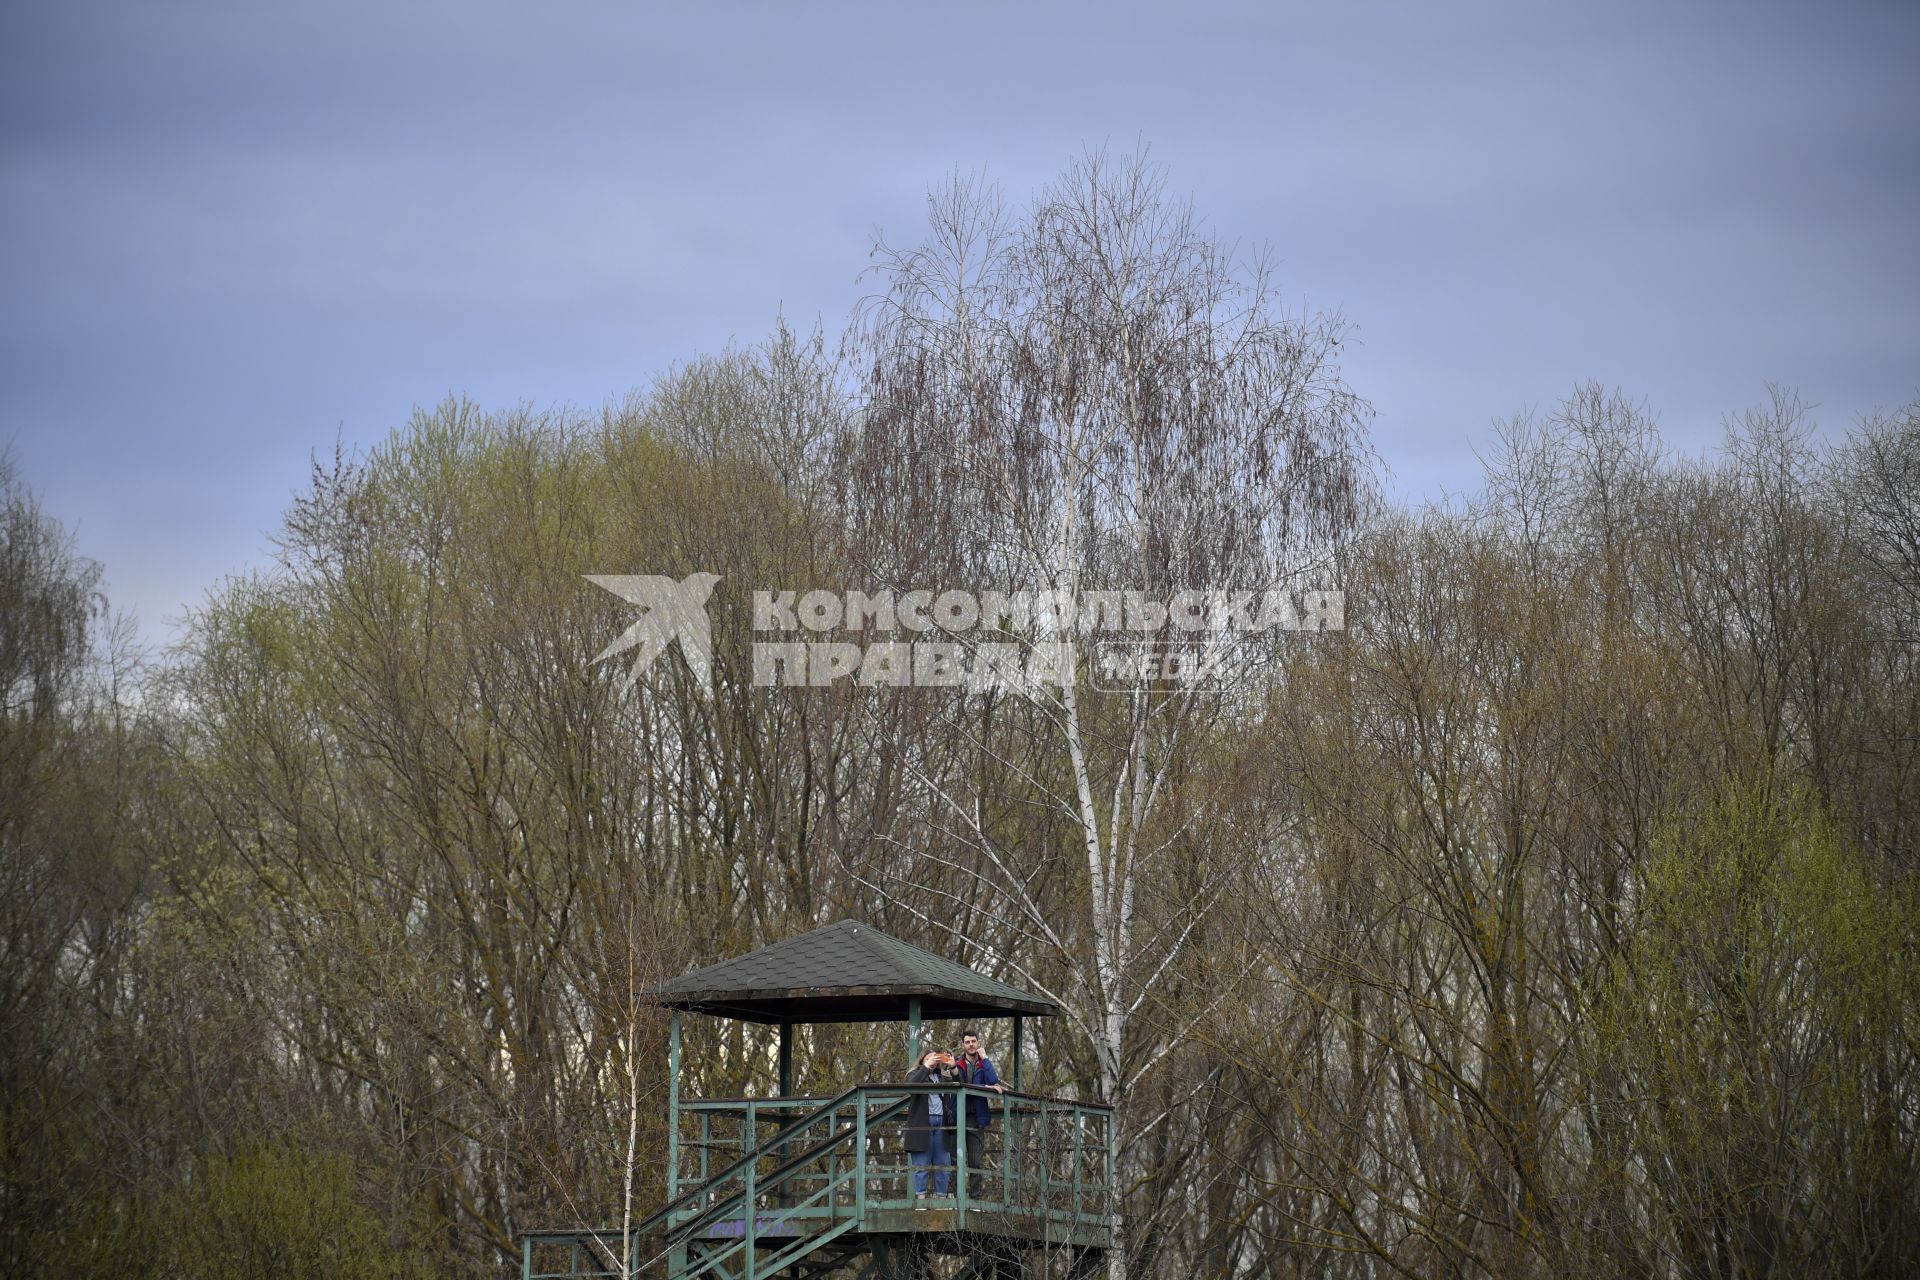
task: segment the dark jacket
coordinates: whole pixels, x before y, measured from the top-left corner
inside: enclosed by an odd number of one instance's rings
[[[965,1083],[977,1086],[1001,1084],[1000,1078],[990,1058],[983,1056],[979,1066],[970,1070],[966,1059],[962,1056],[958,1069],[960,1079]],[[966,1099],[969,1125],[975,1128],[985,1128],[991,1123],[992,1115],[988,1099],[978,1094],[973,1094]]]
[[[934,1094],[929,1091],[913,1094],[907,1113],[904,1146],[908,1152],[921,1152],[929,1149],[932,1126],[929,1113],[929,1100]],[[943,1068],[934,1070],[916,1066],[908,1075],[906,1082],[910,1084],[922,1084],[957,1081],[958,1071]],[[953,1094],[939,1094],[943,1100],[944,1120],[943,1127],[949,1130],[947,1144],[949,1151],[953,1146],[951,1130],[956,1109]]]

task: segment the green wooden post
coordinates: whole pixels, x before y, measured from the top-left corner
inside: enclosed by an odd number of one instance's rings
[[[779,1031],[780,1035],[778,1057],[779,1093],[782,1098],[790,1097],[793,1092],[793,1024],[789,1021],[781,1021]]]
[[[1017,1202],[1019,1105],[1017,1101],[1009,1101],[1003,1094],[1002,1101],[1002,1117],[1004,1129],[1004,1160],[1001,1180],[1002,1190],[1002,1210],[1009,1214],[1013,1212]]]
[[[746,1164],[744,1190],[744,1235],[745,1268],[743,1275],[749,1277],[757,1276],[756,1258],[757,1240],[757,1219],[756,1188],[757,1160],[751,1160]]]
[[[1042,1097],[1039,1108],[1039,1183],[1041,1212],[1043,1216],[1043,1239],[1046,1244],[1054,1243],[1052,1232],[1054,1217],[1052,1198],[1053,1190],[1049,1105],[1046,1099]]]
[[[841,1148],[836,1145],[829,1154],[825,1179],[826,1195],[825,1206],[827,1225],[831,1226],[840,1197],[838,1180],[842,1155]],[[832,1135],[839,1133],[842,1128],[840,1113],[837,1109],[827,1117],[827,1134]]]
[[[1112,1112],[1107,1112],[1104,1126],[1105,1166],[1107,1190],[1103,1212],[1110,1233],[1117,1202],[1116,1169],[1116,1150],[1114,1116]]]
[[[968,1194],[967,1164],[970,1118],[968,1114],[969,1100],[967,1087],[963,1084],[954,1093],[958,1114],[953,1117],[955,1138],[953,1156],[955,1165],[956,1227],[964,1229],[964,1218]]]
[[[916,996],[909,999],[908,1030],[907,1034],[908,1044],[908,1054],[913,1066],[918,1066],[922,1001]]]
[[[680,1011],[676,1009],[671,1013],[669,1041],[669,1111],[667,1197],[670,1202],[678,1197],[679,1169],[679,1083],[681,1048],[681,1028]]]
[[[744,1192],[746,1215],[743,1223],[747,1268],[742,1274],[750,1278],[755,1274],[752,1264],[754,1242],[753,1223],[756,1216],[753,1202],[757,1159],[748,1161],[744,1176]],[[745,1102],[745,1115],[741,1137],[741,1150],[743,1155],[750,1155],[756,1151],[758,1129],[756,1100],[750,1097]]]
[[[1070,1217],[1070,1229],[1076,1232],[1081,1221],[1083,1150],[1082,1142],[1083,1128],[1083,1114],[1077,1106],[1072,1111],[1073,1134],[1072,1149],[1073,1173],[1072,1181],[1073,1207]]]
[[[867,1176],[868,1178],[867,1157],[868,1142],[867,1133],[867,1109],[865,1093],[856,1095],[856,1142],[855,1209],[856,1219],[863,1224],[859,1229],[863,1230],[866,1214]]]
[[[1004,1121],[1005,1125],[1006,1167],[1002,1177],[1003,1197],[1007,1211],[1012,1212],[1015,1201],[1015,1184],[1017,1180],[1020,1118],[1017,1106],[1010,1106],[1005,1109]],[[1012,1064],[1011,1087],[1016,1093],[1022,1091],[1024,1048],[1024,1017],[1016,1014],[1012,1020]]]

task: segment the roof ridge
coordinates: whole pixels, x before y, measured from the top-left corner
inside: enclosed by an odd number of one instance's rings
[[[870,931],[889,941],[911,949],[939,964],[963,972],[969,979],[994,985],[1014,994],[1027,995],[996,976],[983,972],[964,962],[869,927]]]
[[[854,936],[862,951],[879,963],[885,964],[896,962],[897,957],[887,952],[879,938],[883,938],[897,943],[903,942],[869,925],[846,919],[829,928],[837,928],[842,923],[850,925],[848,932]]]
[[[992,978],[958,961],[915,943],[894,936],[869,926],[869,932],[877,937],[871,941],[863,938],[863,944],[871,954],[888,961],[909,960],[919,967],[925,963],[921,958],[961,971],[970,978],[992,982]],[[882,940],[907,949],[914,954],[906,957],[884,954],[885,949]]]

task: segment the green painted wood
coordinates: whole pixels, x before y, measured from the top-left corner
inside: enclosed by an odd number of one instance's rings
[[[680,1011],[674,1010],[670,1018],[669,1045],[668,1151],[667,1194],[669,1202],[677,1199],[679,1192],[679,1133],[681,1120],[679,1090],[681,1043]]]
[[[748,1280],[752,1280],[752,1265],[756,1245],[759,1214],[755,1187],[758,1159],[749,1160],[744,1173],[744,1190],[743,1201],[744,1211],[743,1236],[748,1265]]]
[[[802,1170],[788,1167],[756,1186],[750,1179],[742,1201],[741,1239],[710,1252],[699,1265],[686,1272],[683,1280],[691,1280],[719,1267],[737,1253],[745,1262],[744,1280],[773,1276],[787,1266],[860,1225],[859,1219],[848,1214],[834,1223],[838,1196],[851,1171],[838,1178],[824,1181],[821,1187],[796,1205],[769,1210],[768,1216],[794,1232],[793,1243],[777,1248],[768,1259],[759,1257],[762,1214],[757,1201],[757,1191],[770,1191],[791,1180]],[[801,1232],[797,1227],[815,1218],[826,1224],[821,1231]]]
[[[747,1154],[738,1157],[710,1181],[682,1196],[680,1200],[692,1202],[703,1196],[709,1201],[706,1210],[693,1204],[673,1202],[641,1223],[635,1230],[643,1233],[663,1226],[670,1230],[680,1227],[711,1209],[711,1197],[715,1188],[738,1175],[749,1160],[758,1158],[757,1148],[749,1146]],[[867,1090],[867,1086],[857,1086],[822,1106],[816,1106],[810,1114],[777,1135],[774,1141],[784,1141],[811,1122],[831,1112]]]
[[[864,1221],[867,1213],[867,1194],[869,1155],[868,1124],[868,1113],[864,1099],[856,1100],[856,1156],[855,1215],[858,1220]]]
[[[763,1277],[774,1277],[784,1268],[821,1248],[859,1225],[856,1220],[849,1219],[818,1235],[806,1238],[787,1248],[778,1252],[763,1262],[754,1259],[749,1265],[748,1280],[759,1280]]]
[[[778,1068],[779,1093],[782,1098],[790,1097],[793,1092],[793,1044],[794,1024],[790,1021],[781,1021],[779,1029]]]
[[[1019,1166],[1019,1133],[1022,1116],[1018,1107],[1006,1105],[1003,1098],[1003,1127],[1005,1152],[1003,1162],[1002,1186],[1003,1190],[1003,1208],[1010,1211],[1017,1201]]]
[[[1073,1135],[1072,1140],[1072,1220],[1077,1226],[1083,1219],[1082,1207],[1083,1175],[1084,1164],[1082,1115],[1076,1111],[1072,1118]]]
[[[963,1223],[968,1201],[967,1153],[968,1139],[968,1090],[963,1086],[954,1092],[957,1110],[954,1120],[954,1137],[952,1157],[955,1165],[954,1184],[957,1211]]]
[[[1040,1200],[1045,1228],[1046,1243],[1053,1243],[1054,1214],[1052,1205],[1051,1146],[1051,1130],[1048,1113],[1048,1102],[1043,1099],[1039,1106],[1040,1156],[1039,1166],[1040,1180]]]
[[[705,1208],[691,1208],[668,1227],[686,1236],[728,1217],[738,1205],[744,1216],[746,1200],[744,1177],[747,1168],[793,1141],[804,1149],[790,1157],[759,1183],[761,1191],[809,1174],[809,1163],[825,1152],[836,1149],[855,1134],[852,1127],[834,1123],[832,1135],[821,1141],[806,1142],[816,1120],[835,1117],[849,1098],[864,1101],[868,1095],[877,1093],[884,1104],[869,1120],[880,1123],[904,1114],[908,1099],[894,1091],[878,1091],[865,1087],[850,1091],[803,1123],[792,1126],[721,1175],[720,1182],[735,1174],[743,1175],[743,1189],[715,1199],[709,1194]],[[656,1214],[647,1224],[657,1222],[662,1215]]]
[[[1102,1216],[1106,1232],[1110,1241],[1113,1227],[1112,1219],[1117,1203],[1116,1167],[1117,1147],[1113,1114],[1109,1113],[1104,1118],[1103,1137],[1106,1189]]]
[[[967,1168],[965,1138],[956,1136],[955,1196],[936,1208],[916,1209],[906,1183],[898,1123],[917,1090],[894,1084],[859,1085],[822,1104],[800,1099],[681,1102],[702,1115],[704,1142],[714,1137],[715,1116],[733,1114],[752,1117],[743,1139],[756,1134],[762,1117],[779,1125],[719,1172],[640,1224],[643,1231],[667,1230],[665,1241],[634,1250],[642,1255],[664,1251],[671,1280],[767,1280],[773,1272],[829,1248],[853,1267],[884,1238],[978,1230],[1016,1249],[1051,1247],[1097,1252],[1111,1247],[1115,1157],[1109,1109],[1093,1104],[1015,1094],[992,1097],[1007,1134],[999,1190]],[[619,1246],[619,1233],[570,1231],[523,1235],[522,1273],[529,1280],[551,1275],[605,1280],[620,1273],[597,1259]],[[562,1247],[572,1259],[569,1273],[535,1271],[542,1242]],[[968,1090],[951,1091],[964,1107]]]

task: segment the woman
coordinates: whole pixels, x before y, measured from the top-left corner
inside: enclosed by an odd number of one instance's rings
[[[925,1200],[929,1193],[929,1171],[932,1175],[932,1194],[941,1197],[948,1195],[952,1173],[950,1130],[955,1116],[954,1095],[931,1091],[914,1094],[908,1110],[904,1143],[914,1169],[913,1183],[916,1199]],[[917,1065],[907,1076],[908,1084],[938,1084],[958,1081],[958,1070],[951,1056],[929,1046],[923,1048]]]

